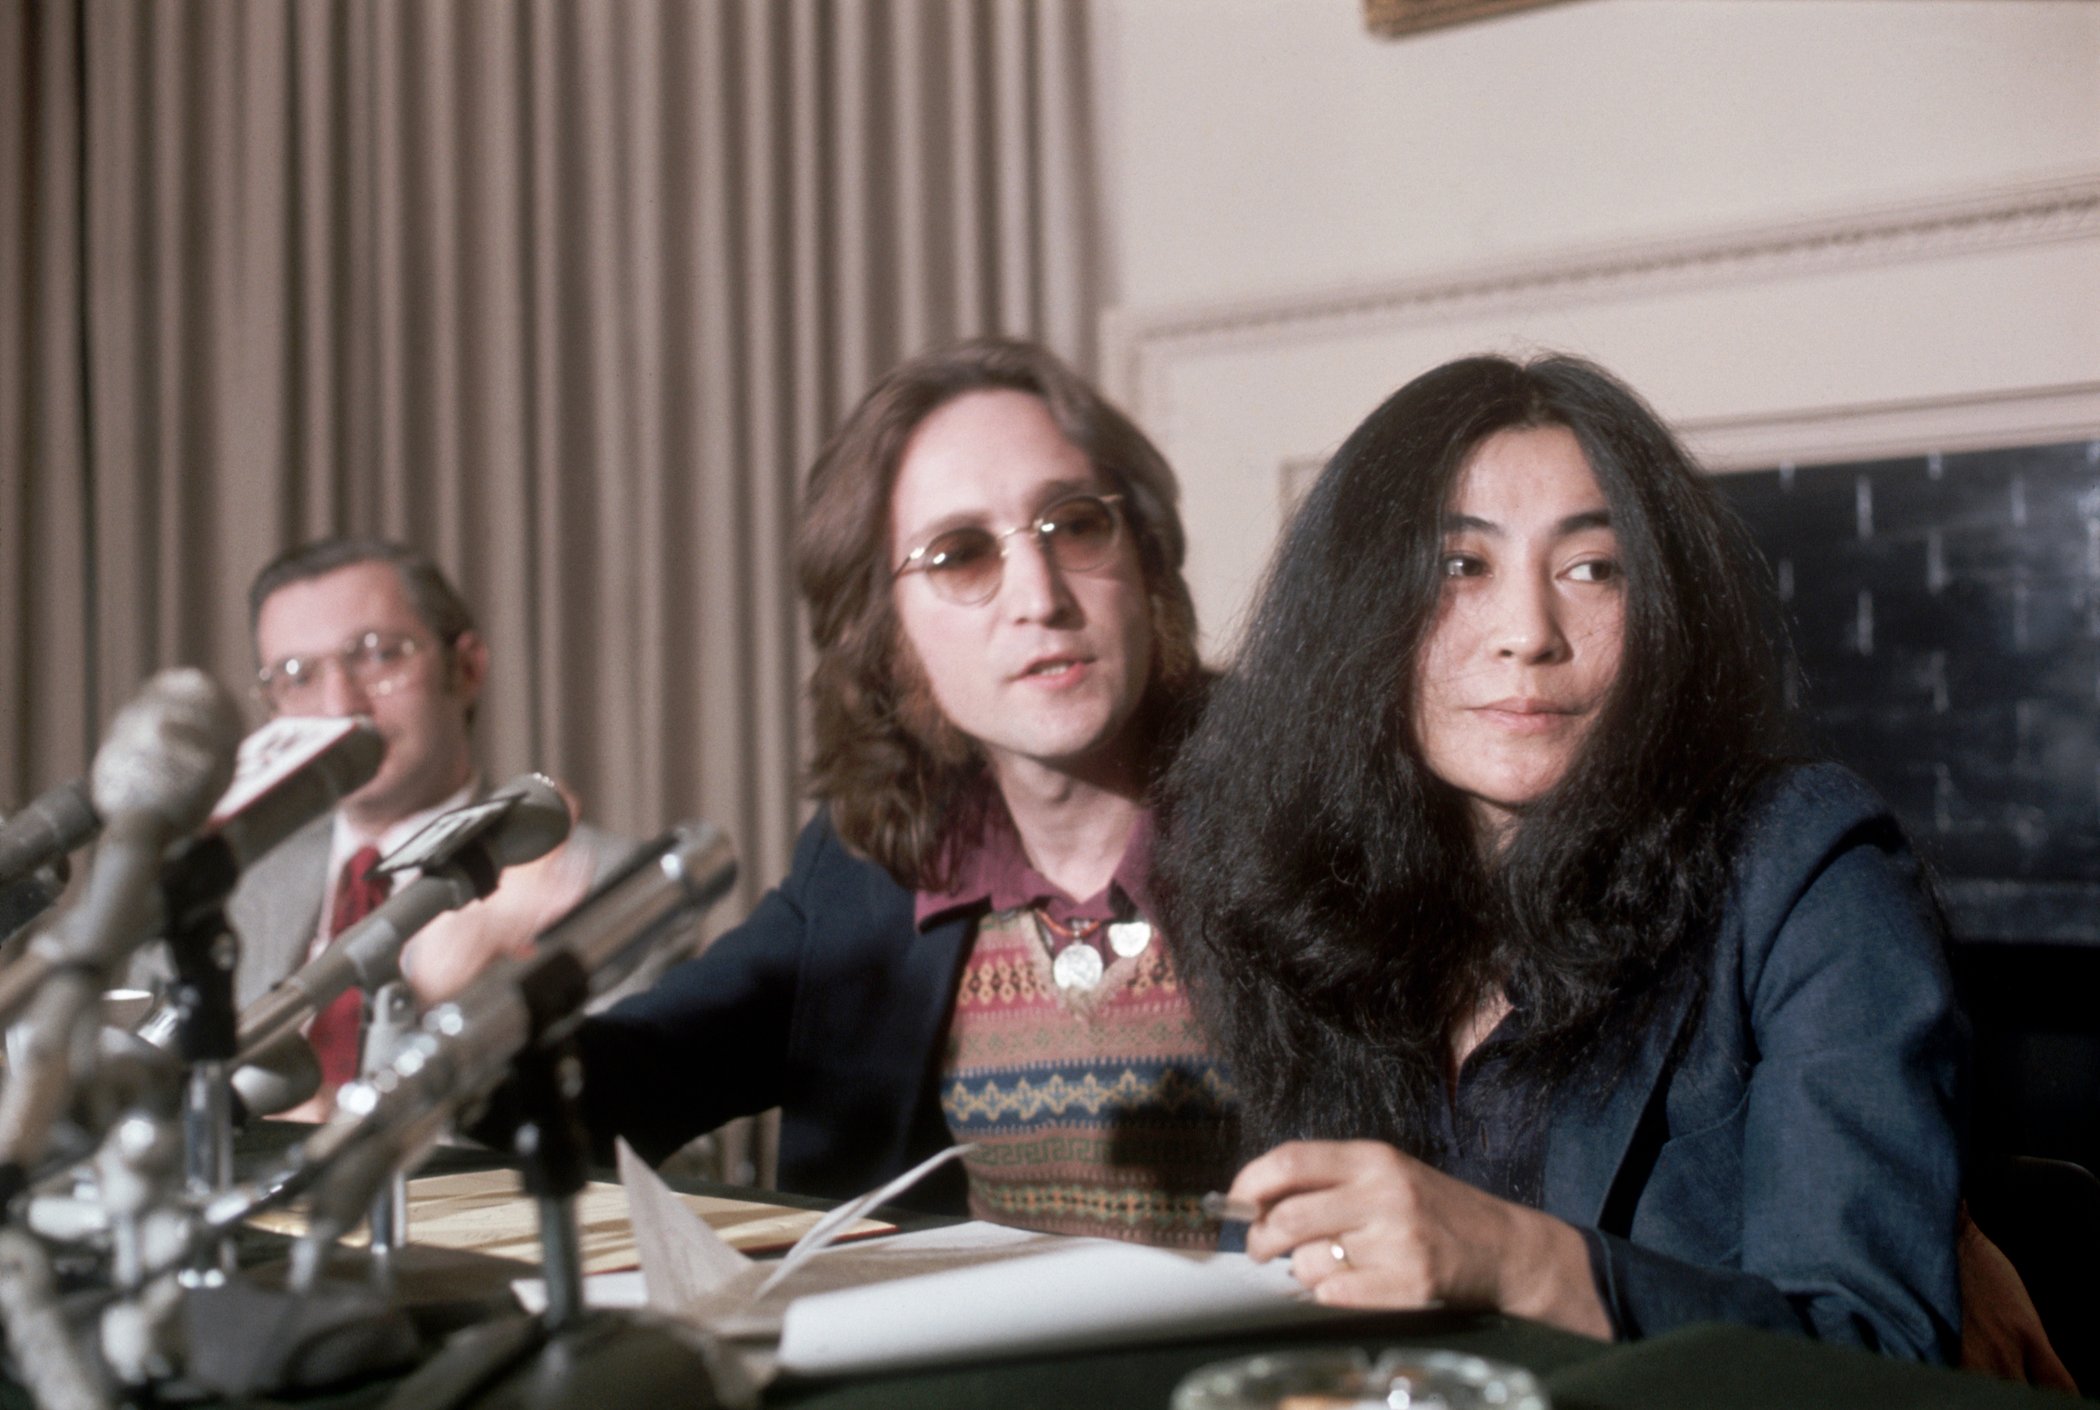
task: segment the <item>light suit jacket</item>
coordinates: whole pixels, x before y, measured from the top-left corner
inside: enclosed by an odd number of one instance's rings
[[[327,888],[333,814],[317,818],[250,866],[227,903],[227,917],[241,947],[235,973],[235,1007],[242,1010],[304,964],[320,925],[322,901]],[[609,874],[634,850],[633,842],[585,823],[572,829],[568,845],[579,848],[591,860],[593,885]]]

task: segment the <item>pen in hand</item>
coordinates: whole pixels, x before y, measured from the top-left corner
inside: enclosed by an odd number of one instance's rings
[[[1260,1218],[1263,1211],[1261,1206],[1250,1200],[1234,1198],[1224,1192],[1212,1191],[1204,1194],[1200,1202],[1200,1211],[1206,1219],[1223,1222],[1238,1222],[1251,1224]]]

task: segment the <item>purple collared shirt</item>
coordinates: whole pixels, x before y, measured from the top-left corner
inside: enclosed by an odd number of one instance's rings
[[[1107,886],[1091,897],[1076,901],[1031,866],[1016,830],[1003,806],[988,810],[980,838],[964,855],[952,888],[942,892],[918,891],[915,898],[915,922],[919,931],[964,912],[1000,912],[1040,905],[1050,919],[1061,925],[1076,921],[1104,921],[1153,916],[1148,888],[1155,827],[1150,809],[1139,810],[1122,857]]]

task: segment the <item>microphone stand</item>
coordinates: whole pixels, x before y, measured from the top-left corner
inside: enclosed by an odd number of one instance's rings
[[[405,980],[394,979],[380,986],[369,997],[370,1020],[366,1026],[361,1067],[367,1078],[391,1065],[405,1039],[416,1030],[417,1016],[413,996]],[[368,1216],[373,1277],[383,1287],[392,1287],[395,1255],[408,1239],[407,1170],[396,1169],[370,1205]]]
[[[513,1077],[523,1114],[512,1144],[522,1160],[523,1188],[535,1200],[542,1241],[542,1271],[548,1297],[543,1320],[548,1331],[557,1335],[580,1319],[583,1310],[582,1261],[573,1203],[588,1182],[588,1144],[574,1100],[581,1081],[573,1055],[561,1048],[547,1049],[534,1046],[523,1050],[513,1064]]]
[[[230,1188],[233,1176],[232,1099],[231,1070],[236,1051],[237,1018],[233,982],[237,944],[219,902],[193,907],[178,906],[171,897],[166,940],[174,965],[173,1007],[177,1026],[177,1051],[187,1066],[183,1104],[186,1186],[201,1201]],[[234,1254],[230,1238],[199,1254],[187,1281],[211,1282],[230,1271]]]
[[[599,1410],[606,1404],[680,1403],[701,1409],[755,1403],[755,1395],[735,1393],[743,1378],[701,1331],[658,1316],[584,1307],[581,1251],[573,1204],[588,1178],[588,1144],[577,1108],[580,1074],[570,1049],[529,1046],[513,1061],[511,1091],[521,1113],[512,1148],[521,1159],[524,1189],[537,1203],[547,1304],[539,1316],[520,1315],[494,1320],[453,1335],[439,1354],[399,1385],[381,1410],[498,1410]]]

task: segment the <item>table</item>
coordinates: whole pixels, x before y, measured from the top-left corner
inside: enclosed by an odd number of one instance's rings
[[[1269,1333],[1190,1339],[835,1380],[784,1380],[769,1388],[763,1404],[783,1410],[939,1410],[992,1406],[1005,1410],[1139,1410],[1163,1410],[1181,1377],[1210,1361],[1315,1344],[1442,1346],[1524,1366],[1540,1377],[1558,1410],[1652,1410],[1695,1405],[1712,1410],[1806,1410],[1930,1406],[1953,1410],[2065,1410],[2081,1402],[1966,1373],[1902,1363],[1863,1352],[1734,1326],[1702,1325],[1643,1342],[1612,1346],[1538,1324],[1498,1316],[1439,1311],[1374,1314]],[[395,1383],[384,1381],[334,1395],[297,1401],[298,1410],[367,1410],[384,1402]],[[825,1207],[828,1201],[693,1182],[672,1182],[682,1189],[752,1197],[807,1207]],[[439,1162],[454,1167],[490,1163],[486,1154],[454,1151]],[[883,1212],[908,1228],[940,1221],[907,1212]]]
[[[1345,1329],[1322,1329],[1316,1340],[1354,1342],[1370,1349],[1391,1345],[1446,1347],[1524,1366],[1541,1378],[1556,1410],[1661,1410],[1697,1406],[1705,1410],[1873,1410],[1929,1406],[1941,1410],[2069,1410],[2081,1401],[1965,1373],[1902,1363],[1868,1353],[1734,1326],[1700,1325],[1640,1343],[1611,1346],[1540,1325],[1491,1316],[1386,1313]],[[1308,1344],[1304,1336],[1245,1336],[812,1384],[777,1384],[764,1404],[801,1410],[941,1410],[993,1406],[1006,1410],[1113,1410],[1124,1407],[1164,1410],[1179,1379],[1206,1362]]]

